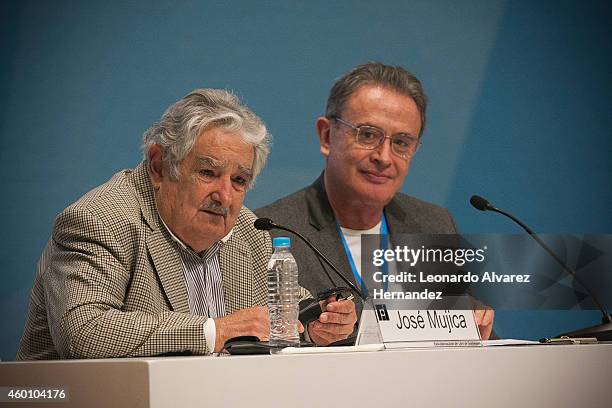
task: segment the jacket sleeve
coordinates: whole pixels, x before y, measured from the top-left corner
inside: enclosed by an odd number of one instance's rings
[[[204,325],[206,317],[170,311],[148,298],[154,296],[153,292],[139,294],[141,304],[152,304],[143,311],[124,311],[124,301],[132,279],[127,260],[132,249],[119,244],[112,232],[94,214],[83,208],[69,208],[59,215],[56,221],[51,246],[51,252],[43,271],[43,280],[50,331],[55,346],[61,358],[94,358],[150,356],[166,353],[188,352],[195,354],[204,354],[208,352],[204,334]]]

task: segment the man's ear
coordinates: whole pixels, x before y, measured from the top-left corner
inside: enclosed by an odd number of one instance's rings
[[[164,177],[163,155],[161,148],[157,145],[152,145],[149,149],[147,153],[148,163],[148,170],[153,186],[155,190],[159,189]]]
[[[330,132],[331,124],[329,119],[325,117],[319,117],[317,120],[315,125],[317,134],[318,134],[320,146],[320,152],[326,157],[328,157],[330,152]]]

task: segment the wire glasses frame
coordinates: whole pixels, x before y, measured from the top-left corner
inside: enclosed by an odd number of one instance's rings
[[[383,143],[385,139],[390,139],[392,152],[399,157],[406,158],[412,157],[418,150],[423,143],[418,138],[402,133],[387,136],[385,131],[375,126],[367,125],[363,125],[357,126],[348,122],[337,116],[331,116],[332,119],[354,130],[355,140],[357,144],[367,149],[372,150],[377,148]]]

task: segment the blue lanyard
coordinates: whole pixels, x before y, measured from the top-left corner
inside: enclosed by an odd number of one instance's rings
[[[353,273],[353,275],[356,281],[361,288],[364,295],[367,296],[368,290],[366,286],[365,286],[353,259],[353,257],[349,247],[342,231],[338,223],[337,224],[338,231],[340,236],[346,253],[348,257],[349,264]],[[387,249],[388,226],[387,225],[386,218],[383,211],[381,219],[380,242],[380,247],[383,251]],[[384,276],[388,276],[388,271],[387,264],[384,262],[382,271]],[[388,283],[385,279],[384,286],[384,290],[387,291],[388,289]]]

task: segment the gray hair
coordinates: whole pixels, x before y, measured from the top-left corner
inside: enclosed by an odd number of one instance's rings
[[[392,90],[407,96],[413,99],[419,111],[421,119],[421,130],[419,136],[421,136],[425,128],[426,116],[427,98],[423,90],[420,82],[414,75],[403,68],[398,66],[392,66],[377,62],[368,62],[368,63],[357,66],[336,81],[331,90],[328,98],[326,110],[326,116],[329,118],[340,115],[349,97],[360,87],[366,85],[378,85]]]
[[[164,161],[169,165],[170,175],[174,180],[178,179],[180,163],[192,149],[197,139],[206,128],[219,127],[238,133],[246,143],[254,147],[253,174],[252,186],[257,176],[265,165],[270,148],[270,142],[271,138],[262,120],[249,109],[242,105],[238,97],[225,90],[215,89],[196,89],[168,108],[162,116],[160,120],[145,132],[143,138],[144,160],[148,160],[148,151],[154,145],[160,146]]]

